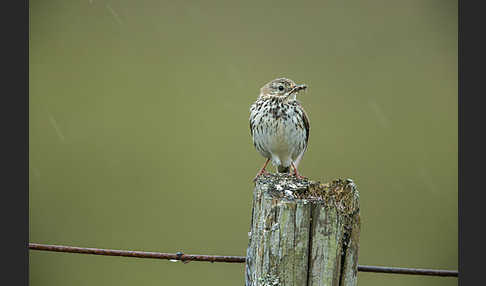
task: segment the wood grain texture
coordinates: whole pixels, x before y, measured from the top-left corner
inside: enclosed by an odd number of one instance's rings
[[[359,215],[359,194],[352,180],[335,180],[327,184],[323,184],[305,179],[300,179],[284,174],[269,174],[259,178],[256,183],[253,196],[253,207],[246,266],[246,286],[289,285],[357,285],[357,274],[360,224]]]

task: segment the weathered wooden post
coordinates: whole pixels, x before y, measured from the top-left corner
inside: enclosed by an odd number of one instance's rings
[[[344,180],[338,179],[326,184],[293,177],[286,174],[268,174],[257,179],[254,192],[250,237],[246,260],[246,286],[292,285],[296,286],[347,285],[357,285],[358,256],[360,225],[359,202],[359,192],[351,179]]]

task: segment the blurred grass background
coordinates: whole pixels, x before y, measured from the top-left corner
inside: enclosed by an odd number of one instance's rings
[[[31,0],[30,5],[30,242],[105,248],[226,255],[245,255],[251,213],[252,179],[264,161],[252,145],[248,124],[249,106],[255,100],[262,84],[282,75],[310,87],[300,98],[310,117],[311,129],[309,148],[300,166],[303,175],[324,181],[337,177],[352,177],[360,189],[362,224],[359,264],[450,269],[458,268],[457,227],[457,1],[420,0],[400,1],[244,1],[231,3],[220,1],[181,1]],[[241,285],[244,280],[244,264],[176,263],[163,261],[30,251],[30,285]],[[457,285],[457,278],[448,278],[359,273],[359,285]]]

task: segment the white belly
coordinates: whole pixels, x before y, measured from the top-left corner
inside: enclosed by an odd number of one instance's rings
[[[257,132],[255,132],[254,137],[255,143],[260,146],[263,152],[260,152],[264,157],[271,158],[272,163],[277,166],[281,165],[285,167],[290,166],[292,162],[294,162],[304,149],[305,137],[305,131],[299,128],[296,128],[296,124],[289,119],[284,122],[284,120],[280,118],[278,119],[272,119],[265,122],[261,128],[257,128]]]

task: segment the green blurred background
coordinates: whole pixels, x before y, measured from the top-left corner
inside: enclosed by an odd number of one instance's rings
[[[252,179],[265,160],[253,148],[249,130],[249,106],[255,100],[262,84],[282,75],[310,87],[300,98],[310,118],[311,128],[309,148],[300,166],[301,174],[317,180],[328,181],[337,177],[352,177],[360,189],[362,224],[359,263],[369,265],[457,269],[458,252],[457,191],[457,77],[457,1],[432,0],[390,1],[242,1],[233,3],[210,1],[181,1],[31,0],[30,5],[30,242],[105,248],[226,255],[245,255],[251,213]],[[176,263],[166,261],[30,251],[30,285],[242,285],[244,281],[244,264]],[[457,278],[448,278],[359,273],[359,285],[457,285]]]

